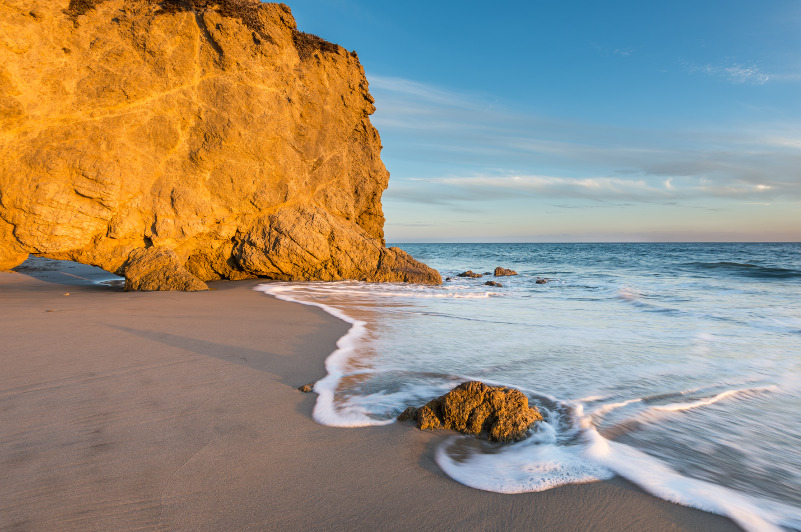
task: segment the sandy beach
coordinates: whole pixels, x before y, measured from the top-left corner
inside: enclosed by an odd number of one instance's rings
[[[316,396],[295,390],[324,376],[324,361],[349,326],[316,308],[276,300],[252,289],[259,281],[212,283],[213,291],[193,293],[164,292],[126,293],[117,287],[95,284],[91,268],[70,263],[36,262],[40,268],[0,273],[0,462],[4,480],[0,493],[0,530],[420,530],[503,530],[739,530],[729,519],[660,501],[621,479],[563,487],[539,493],[504,495],[467,488],[446,477],[433,462],[433,448],[447,435],[422,432],[405,423],[351,430],[317,425],[310,416]]]

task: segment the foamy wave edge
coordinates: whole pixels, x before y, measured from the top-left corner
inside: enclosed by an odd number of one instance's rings
[[[444,452],[451,439],[437,449],[435,460],[445,473],[456,481],[473,488],[507,494],[546,490],[566,484],[593,482],[610,478],[608,470],[628,480],[647,492],[666,501],[728,517],[749,532],[782,532],[781,525],[801,530],[801,510],[773,501],[756,498],[704,481],[683,476],[659,460],[627,445],[608,440],[599,434],[591,422],[591,416],[584,414],[583,405],[573,403],[575,422],[580,426],[587,445],[565,464],[545,464],[545,468],[573,470],[559,480],[541,483],[527,489],[519,485],[505,485],[496,479],[481,482],[465,468],[449,459]],[[281,300],[316,307],[352,325],[347,333],[336,342],[337,349],[324,361],[327,375],[313,386],[318,396],[313,412],[313,419],[323,425],[339,427],[379,426],[394,423],[395,419],[379,420],[367,416],[357,408],[337,409],[334,405],[334,393],[343,374],[342,369],[346,360],[354,354],[359,342],[366,334],[366,323],[352,318],[335,307],[292,297],[293,285],[281,283],[256,285],[255,289]],[[583,458],[580,464],[573,463],[572,458]]]
[[[781,525],[797,528],[801,525],[801,511],[788,505],[748,495],[708,482],[683,476],[658,459],[625,444],[608,440],[599,434],[590,421],[590,416],[584,414],[582,405],[576,405],[576,415],[589,444],[586,453],[587,457],[608,468],[653,495],[666,501],[729,517],[745,530],[754,532],[781,531]]]
[[[321,303],[306,301],[292,297],[293,286],[284,284],[272,283],[255,286],[254,290],[261,291],[281,300],[320,308],[331,315],[352,325],[347,333],[336,342],[337,349],[326,358],[325,362],[326,376],[315,383],[314,390],[318,395],[313,412],[313,419],[322,425],[341,427],[357,427],[386,425],[394,422],[394,420],[377,420],[366,415],[361,411],[355,408],[337,409],[334,405],[334,394],[339,382],[343,376],[342,369],[348,359],[354,354],[359,342],[366,333],[366,323],[352,318],[338,309]]]
[[[435,461],[448,476],[465,485],[482,490],[508,494],[543,491],[560,486],[606,480],[618,474],[652,495],[669,502],[728,517],[744,529],[753,532],[782,531],[781,525],[796,528],[801,527],[801,510],[781,503],[747,495],[715,484],[682,475],[658,459],[627,445],[609,440],[600,435],[591,422],[591,416],[584,413],[582,404],[572,404],[574,421],[580,429],[582,445],[560,446],[544,441],[532,446],[510,447],[499,455],[473,455],[465,461],[453,460],[446,451],[459,436],[449,439],[436,452]]]

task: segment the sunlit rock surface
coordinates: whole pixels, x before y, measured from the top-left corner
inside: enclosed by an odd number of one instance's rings
[[[368,117],[375,109],[357,54],[297,30],[289,7],[250,0],[202,1],[94,0],[0,0],[0,269],[13,268],[30,255],[85,262],[129,278],[128,289],[202,289],[209,280],[264,276],[281,280],[340,279],[440,283],[439,274],[401,251],[384,247],[381,196],[390,178],[380,158],[381,142]]]
[[[434,399],[420,408],[410,407],[399,416],[400,421],[415,420],[420,430],[430,430],[443,429],[454,430],[493,441],[516,441],[525,438],[530,426],[543,419],[537,407],[530,407],[526,396],[518,390],[499,386],[490,386],[478,381],[471,381],[463,383],[444,395]]]

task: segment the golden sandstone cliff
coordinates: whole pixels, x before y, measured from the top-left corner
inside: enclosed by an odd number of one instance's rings
[[[282,280],[357,280],[441,283],[438,273],[396,248],[385,249],[381,197],[390,177],[380,159],[380,138],[368,119],[375,108],[356,54],[298,30],[288,6],[249,0],[0,0],[0,270],[13,268],[30,254],[91,264],[125,276],[127,289],[205,289],[204,281],[262,276]]]

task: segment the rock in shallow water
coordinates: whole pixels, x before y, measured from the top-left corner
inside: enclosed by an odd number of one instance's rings
[[[510,269],[506,269],[502,267],[498,266],[494,271],[494,276],[514,276],[518,275],[516,271]]]
[[[490,386],[478,381],[470,381],[461,384],[446,394],[431,401],[418,409],[409,406],[397,419],[400,421],[415,419],[420,430],[448,429],[494,441],[504,442],[524,439],[530,426],[543,419],[537,408],[529,406],[527,397],[518,390],[506,387]]]

